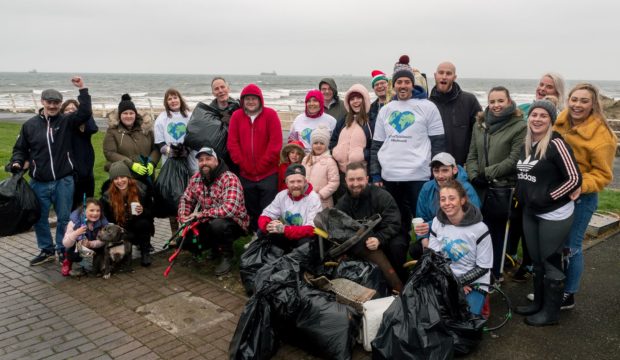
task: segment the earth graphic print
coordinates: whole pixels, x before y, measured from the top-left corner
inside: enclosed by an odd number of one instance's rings
[[[308,128],[306,128],[301,131],[301,136],[304,141],[308,144],[311,144],[311,134],[313,130],[314,129]]]
[[[408,111],[403,112],[395,111],[390,114],[388,121],[388,124],[394,128],[398,133],[401,133],[409,127],[414,124],[415,120],[415,116],[412,112]]]
[[[453,240],[443,236],[442,241],[443,244],[442,249],[454,263],[458,261],[468,254],[470,250],[469,246],[467,242],[461,239],[455,239]]]
[[[179,140],[186,134],[187,128],[186,124],[179,122],[177,123],[169,123],[166,130],[170,136],[176,140]]]
[[[284,215],[284,223],[288,224],[289,225],[294,225],[299,226],[303,225],[303,219],[300,213],[293,213],[289,211],[286,211]]]

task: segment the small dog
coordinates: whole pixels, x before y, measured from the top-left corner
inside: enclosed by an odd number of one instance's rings
[[[104,279],[109,279],[113,269],[116,270],[118,266],[123,265],[123,259],[128,270],[131,270],[132,250],[132,244],[126,239],[124,229],[120,226],[111,223],[104,226],[99,232],[97,236],[97,239],[104,242],[103,252],[97,252],[94,257],[93,262],[93,267],[97,272],[102,271]]]

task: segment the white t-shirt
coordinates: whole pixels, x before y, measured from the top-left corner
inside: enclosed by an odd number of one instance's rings
[[[294,138],[301,141],[304,145],[304,150],[307,155],[312,150],[311,135],[312,131],[322,125],[323,126],[329,128],[331,135],[337,123],[336,119],[327,113],[323,113],[319,118],[308,118],[304,112],[296,117],[291,125],[289,138]]]
[[[266,216],[272,219],[279,219],[286,225],[306,226],[304,225],[314,226],[314,218],[322,209],[320,197],[315,191],[310,192],[309,194],[298,201],[295,201],[289,196],[287,188],[278,193],[272,203],[265,208],[261,215]]]
[[[491,269],[493,265],[493,252],[491,238],[488,232],[487,226],[482,222],[467,226],[456,226],[449,224],[443,224],[435,217],[432,222],[431,233],[429,239],[429,248],[441,253],[453,262],[449,265],[454,273],[458,278],[472,269],[477,265],[482,268]],[[482,277],[474,281],[474,283],[490,283],[490,271]],[[486,234],[477,245],[477,241],[485,232]],[[487,291],[489,290],[485,287],[480,287]]]
[[[173,144],[182,144],[187,131],[187,124],[190,116],[183,116],[181,112],[171,112],[171,116],[170,118],[164,110],[156,119],[154,127],[154,141],[156,145],[163,142],[168,145]],[[167,160],[167,156],[162,154],[162,165]]]
[[[428,100],[422,99],[411,99],[404,101],[392,101],[381,108],[377,118],[373,140],[382,141],[383,145],[378,153],[378,159],[382,168],[381,177],[388,181],[428,181],[431,174],[430,166],[431,156],[431,148],[430,137],[444,134],[443,123],[438,109],[435,104]]]

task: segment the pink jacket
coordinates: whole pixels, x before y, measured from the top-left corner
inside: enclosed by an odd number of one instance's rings
[[[338,189],[340,182],[340,178],[337,164],[328,151],[317,157],[311,154],[307,155],[302,162],[306,170],[306,177],[320,197],[323,209],[333,207],[333,203],[332,194]]]
[[[346,166],[350,163],[357,162],[361,162],[365,160],[364,151],[367,145],[367,140],[365,132],[357,122],[353,122],[350,127],[343,127],[339,135],[337,144],[333,149],[333,158],[337,161],[339,169],[342,173],[346,173]]]

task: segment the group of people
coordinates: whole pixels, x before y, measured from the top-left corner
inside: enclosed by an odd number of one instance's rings
[[[460,89],[454,64],[441,62],[434,73],[435,85],[429,92],[419,71],[411,67],[407,55],[397,60],[391,78],[379,70],[372,71],[371,86],[377,98],[373,103],[365,86],[355,83],[340,100],[335,80],[326,77],[305,97],[305,110],[292,122],[285,145],[278,113],[265,105],[261,89],[252,83],[243,88],[238,101],[229,97],[230,87],[224,78],[215,77],[211,84],[214,100],[209,104],[199,103],[191,112],[179,91],[170,88],[164,95],[164,110],[152,124],[140,115],[128,94],[124,94],[105,136],[103,148],[110,180],[102,185],[101,200],[94,199],[93,158],[90,136],[97,130],[92,118],[90,98],[81,78],[72,79],[81,92],[78,101],[64,106],[61,93],[51,89],[42,92],[42,110],[23,125],[9,165],[14,172],[29,166],[31,185],[41,203],[42,217],[35,227],[40,254],[31,261],[32,266],[51,260],[57,251],[65,275],[71,274],[71,264],[79,261],[78,245],[98,251],[102,244],[96,240],[96,232],[109,221],[123,226],[129,239],[141,250],[141,265],[149,266],[150,238],[154,231],[152,193],[156,167],[160,159],[182,158],[193,173],[178,205],[178,215],[169,220],[174,233],[180,224],[198,221],[199,241],[211,249],[209,258],[221,258],[214,271],[219,274],[230,272],[233,240],[248,233],[257,241],[267,240],[287,250],[316,239],[313,219],[323,209],[334,207],[359,221],[380,213],[382,220],[352,256],[382,251],[391,265],[381,268],[391,288],[398,292],[407,278],[407,253],[416,260],[428,247],[452,259],[452,270],[461,282],[472,313],[480,314],[489,282],[503,280],[502,267],[505,251],[514,258],[521,238],[524,258],[532,259],[517,272],[533,273],[533,303],[516,309],[529,325],[557,324],[560,308],[572,308],[583,270],[582,243],[587,225],[597,206],[597,194],[612,180],[612,166],[617,140],[602,111],[597,88],[590,84],[577,84],[565,98],[563,78],[555,73],[544,74],[538,85],[534,102],[517,106],[506,87],[493,87],[488,94],[488,106],[483,111],[475,96]],[[52,203],[58,218],[55,248],[46,215]],[[512,220],[507,237],[506,222]]]

